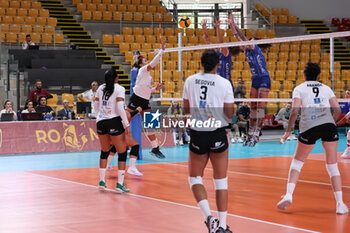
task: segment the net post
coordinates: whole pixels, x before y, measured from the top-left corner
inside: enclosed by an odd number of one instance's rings
[[[334,37],[330,37],[330,70],[332,78],[332,89],[334,92],[335,87],[334,86]]]
[[[162,76],[163,63],[162,62],[162,56],[160,56],[160,83],[163,83]],[[162,96],[163,92],[163,88],[161,89],[160,90],[160,98],[164,97]]]
[[[183,82],[182,65],[182,52],[180,49],[178,52],[178,71],[180,72],[181,82],[181,86],[180,88],[182,94],[183,89],[182,91]],[[182,32],[179,32],[178,35],[178,47],[182,47]]]

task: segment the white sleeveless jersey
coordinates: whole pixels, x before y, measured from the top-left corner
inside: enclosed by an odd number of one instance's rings
[[[331,123],[335,124],[334,120],[331,113],[331,108],[329,100],[335,96],[332,90],[328,86],[321,83],[317,81],[306,81],[295,88],[293,92],[293,98],[301,98],[301,115],[299,127],[300,129],[300,133],[304,132],[314,127],[327,123]]]
[[[229,119],[225,116],[223,106],[224,108],[224,103],[233,103],[234,99],[232,86],[228,80],[216,74],[210,74],[202,72],[191,76],[187,78],[184,86],[183,99],[187,99],[189,101],[190,109],[190,114],[192,117],[192,119],[199,119],[203,121],[207,121],[208,119],[222,122],[220,127],[190,127],[193,129],[200,131],[213,131],[218,128],[228,126]]]
[[[139,69],[138,75],[136,81],[135,87],[133,88],[135,95],[148,100],[150,99],[152,93],[153,79],[150,73],[147,69],[148,65],[146,65]]]
[[[96,121],[104,120],[114,118],[120,115],[117,112],[117,100],[115,99],[119,98],[117,97],[125,99],[125,88],[116,83],[114,85],[114,90],[111,96],[104,96],[103,89],[105,88],[105,84],[102,85],[98,88],[96,96],[99,100],[99,109],[97,110],[98,114],[97,113]]]

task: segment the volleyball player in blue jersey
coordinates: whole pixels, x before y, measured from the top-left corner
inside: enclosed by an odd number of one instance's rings
[[[261,48],[264,49],[271,46],[270,45],[251,45],[245,46],[244,50],[246,54],[246,58],[251,70],[252,76],[252,84],[251,89],[250,98],[267,98],[271,87],[271,83],[268,71],[267,71],[265,58],[262,52]],[[259,140],[260,133],[264,117],[265,117],[265,102],[251,102],[250,126],[249,128],[248,137],[243,145],[245,146],[248,145],[254,147]],[[240,41],[248,41],[248,40],[237,26],[234,21],[232,14],[229,17],[229,23],[230,27],[236,38]]]
[[[220,48],[220,50],[217,49],[216,52],[218,53],[220,61],[219,66],[217,70],[217,74],[226,79],[229,80],[233,88],[232,78],[231,80],[232,60],[232,56],[235,56],[239,54],[241,50],[239,47],[228,47],[230,48],[224,47],[226,48]],[[204,37],[207,44],[211,44],[210,38],[207,31],[207,24],[206,26],[207,21],[205,19],[202,21],[202,25]],[[220,20],[215,19],[215,21],[214,25],[216,28],[217,35],[218,37],[219,43],[223,43],[223,35],[221,34],[220,25]]]

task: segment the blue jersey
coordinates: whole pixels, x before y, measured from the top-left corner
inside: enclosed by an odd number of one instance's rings
[[[135,68],[133,68],[130,73],[130,79],[131,77],[130,86],[130,94],[133,94],[133,89],[136,83],[136,81],[138,73],[139,70]]]
[[[231,74],[232,64],[232,56],[230,52],[229,52],[228,56],[224,56],[219,50],[216,50],[219,56],[220,62],[219,66],[217,70],[217,74],[226,79],[230,81],[230,82],[232,86]]]
[[[350,104],[348,103],[342,102],[340,103],[339,103],[341,110],[341,111],[343,114],[347,114],[350,110]]]
[[[260,48],[256,45],[254,45],[254,49],[250,49],[246,48],[245,50],[246,54],[246,58],[251,70],[252,76],[253,77],[260,77],[269,76],[269,74],[266,67],[266,63],[265,58]]]

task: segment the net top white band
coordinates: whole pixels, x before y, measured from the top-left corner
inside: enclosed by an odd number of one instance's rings
[[[328,33],[311,35],[295,36],[289,37],[273,38],[271,39],[255,40],[239,42],[221,43],[203,45],[191,46],[183,47],[169,48],[165,49],[165,52],[177,52],[181,51],[200,50],[211,49],[227,47],[243,46],[259,44],[263,44],[280,43],[285,42],[300,41],[309,40],[326,39],[338,37],[345,37],[350,36],[350,31],[346,31],[344,32],[340,32]]]
[[[235,102],[292,102],[292,99],[280,98],[234,98]],[[183,101],[183,99],[181,98],[153,98],[149,100],[152,101]],[[350,99],[339,99],[341,98],[337,99],[339,103],[350,103]]]

